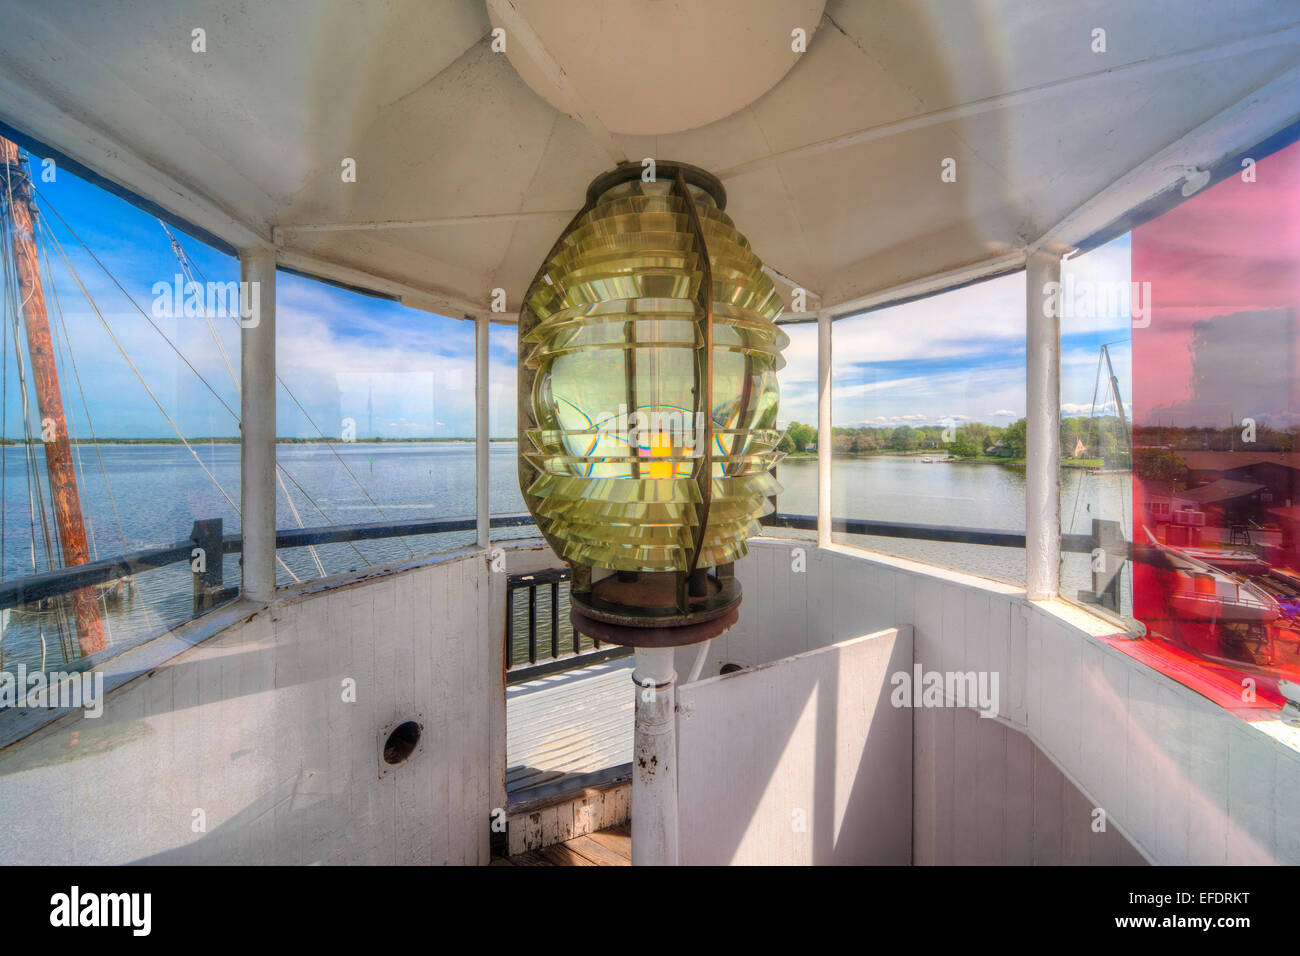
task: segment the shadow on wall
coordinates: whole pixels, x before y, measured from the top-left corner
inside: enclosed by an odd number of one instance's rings
[[[680,857],[683,864],[769,863],[906,864],[911,857],[911,710],[890,706],[888,678],[895,670],[910,668],[912,653],[910,627],[843,642],[732,674],[684,685],[679,690],[679,813]]]

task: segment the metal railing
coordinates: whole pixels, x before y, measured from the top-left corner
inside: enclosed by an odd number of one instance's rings
[[[598,639],[588,638],[570,626],[567,642],[561,640],[563,600],[570,580],[570,568],[564,567],[507,575],[505,658],[509,684],[632,654],[632,649],[618,646],[603,648]],[[549,600],[544,608],[546,620],[543,629],[539,628],[539,589],[549,590]],[[515,600],[522,591],[526,598]]]
[[[210,607],[215,595],[224,592],[222,561],[211,558],[243,551],[241,536],[223,534],[221,518],[196,521],[189,539],[161,547],[138,551],[69,567],[51,570],[0,582],[0,609],[15,607],[66,594],[88,587],[177,563],[189,563],[195,558],[195,549],[201,549],[204,555],[205,572],[195,572],[195,613]],[[373,522],[276,531],[276,548],[283,549],[364,540],[470,531],[477,529],[475,517],[425,519],[403,522]],[[491,527],[515,527],[533,524],[532,515],[521,513],[491,516]]]
[[[211,557],[242,552],[241,536],[223,534],[222,518],[195,521],[189,540],[0,582],[0,609],[21,606],[146,571],[193,560],[197,548],[205,554],[204,571],[194,573],[194,613],[200,613],[234,593],[223,583],[223,562]],[[559,613],[561,586],[569,581],[567,567],[508,576],[508,610],[517,590],[528,589],[527,672],[521,655],[516,659],[514,636],[518,629],[513,612],[507,614],[508,669],[534,675],[537,668],[560,669],[576,655],[588,660],[592,650],[601,651],[598,642],[590,649],[582,648],[580,635],[572,635],[572,653],[561,650]],[[474,516],[394,522],[372,522],[276,531],[276,549],[399,537],[473,531],[477,527]],[[831,530],[842,533],[1019,548],[1025,548],[1025,534],[1021,532],[835,517]],[[1099,549],[1108,556],[1104,565],[1117,567],[1132,556],[1132,546],[1123,537],[1119,523],[1094,519],[1092,533],[1062,535],[1061,550],[1068,553],[1096,554]],[[537,587],[551,587],[551,612],[548,627],[549,654],[540,653],[537,616]],[[763,526],[816,531],[816,516],[774,513],[764,517]],[[1116,589],[1116,571],[1094,571],[1094,594],[1103,605]],[[492,528],[529,526],[534,521],[528,513],[493,515],[489,520]]]
[[[1111,520],[1093,519],[1091,534],[1061,534],[1061,553],[1089,554],[1093,559],[1091,592],[1080,593],[1079,599],[1090,604],[1098,604],[1118,613],[1120,606],[1120,580],[1125,562],[1145,556],[1145,549],[1136,549],[1124,538],[1122,524]],[[1026,548],[1026,535],[1022,532],[846,518],[832,518],[832,532],[860,535],[1015,548]],[[765,516],[761,522],[763,526],[817,531],[817,516],[774,513]]]
[[[832,518],[832,532],[995,546],[1002,547],[1025,548],[1026,544],[1025,532],[1021,532],[954,526],[945,526],[848,518]],[[816,516],[774,513],[766,516],[760,523],[764,526],[816,531],[818,526]],[[1098,522],[1094,519],[1094,535],[1062,534],[1061,551],[1073,553],[1090,553],[1098,546],[1095,528]],[[1108,526],[1117,522],[1099,522]]]

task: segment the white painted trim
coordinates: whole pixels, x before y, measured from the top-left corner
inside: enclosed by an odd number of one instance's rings
[[[283,267],[294,269],[314,276],[397,298],[406,306],[448,317],[469,319],[489,312],[485,302],[474,302],[435,287],[419,287],[375,275],[285,247],[281,247],[277,249],[277,262]]]
[[[1059,309],[1044,310],[1046,284],[1060,281],[1060,256],[1037,251],[1026,262],[1026,592],[1030,601],[1055,598],[1059,590],[1061,533],[1060,528],[1060,326]]]
[[[990,718],[1015,732],[1025,736],[1038,752],[1042,754],[1083,797],[1094,807],[1102,808],[1102,803],[1088,787],[1049,749],[1044,746],[1038,736],[1030,732],[1029,728],[1001,714],[997,714]],[[1149,865],[1160,865],[1158,861],[1127,824],[1108,814],[1106,818],[1106,825],[1116,830],[1141,858]]]
[[[837,542],[818,546],[831,554],[839,554],[897,570],[931,578],[943,583],[951,583],[1005,597],[1025,597],[1025,591],[1023,587],[936,565],[872,550],[859,546]],[[750,539],[750,543],[778,544],[783,547],[800,547],[803,543],[797,538],[765,537]],[[1108,633],[1115,632],[1119,629],[1111,625]]]
[[[563,210],[527,211],[403,220],[343,221],[276,225],[272,227],[272,236],[278,243],[284,233],[370,231],[431,228],[501,222],[515,222],[533,219],[562,219],[567,222],[578,212],[577,208]]]
[[[138,196],[161,207],[239,249],[272,247],[266,235],[220,208],[194,189],[184,187],[172,176],[147,163],[125,143],[75,118],[4,72],[0,70],[0,120]],[[261,194],[267,204],[271,198]]]
[[[796,289],[803,289],[808,299],[814,300],[817,305],[821,304],[821,294],[768,265],[764,264],[761,268],[779,287],[783,285],[792,293]],[[778,320],[777,324],[782,324]]]
[[[490,546],[490,367],[489,320],[485,314],[475,318],[475,486],[477,543],[478,547],[487,550]]]
[[[1207,169],[1267,138],[1292,123],[1299,115],[1294,104],[1300,103],[1300,66],[1268,82],[1237,103],[1213,117],[1137,166],[1126,175],[1108,186],[1038,238],[1027,249],[1032,252],[1042,248],[1068,248],[1076,246],[1182,180],[1187,169]],[[1288,117],[1279,123],[1278,116]]]
[[[275,347],[276,259],[274,253],[260,248],[240,253],[241,282],[257,283],[258,324],[241,328],[241,384],[240,443],[242,564],[241,593],[248,601],[268,603],[274,600],[276,581],[276,376]]]
[[[831,542],[832,515],[831,510],[833,437],[832,418],[832,320],[829,312],[824,310],[818,313],[818,418],[817,441],[818,485],[817,510],[817,539],[819,547],[827,547]]]
[[[919,279],[910,281],[830,306],[825,309],[834,320],[873,309],[883,307],[905,299],[944,292],[956,286],[1005,273],[1016,271],[1024,266],[1025,254],[1021,249],[1015,251]]]
[[[92,662],[91,672],[104,674],[104,693],[108,694],[232,627],[249,622],[269,609],[266,603],[250,601],[242,597],[124,648],[110,648]],[[454,550],[421,555],[415,558],[309,580],[276,589],[276,611],[327,593],[376,582],[392,576],[442,563],[450,563],[478,556],[480,552],[472,548],[459,548]],[[84,718],[76,709],[23,711],[0,711],[0,749],[7,747],[54,723],[74,724]],[[531,539],[520,539],[505,543],[507,550],[538,543]]]
[[[888,122],[816,142],[769,154],[722,170],[716,174],[723,181],[787,161],[801,159],[906,133],[1002,110],[1013,110],[1067,93],[1076,96],[1085,95],[1136,75],[1159,74],[1186,67],[1297,43],[1300,39],[1300,25],[1291,25],[1228,42],[1150,58],[1112,68],[1103,68],[1081,76],[1072,76],[1031,87]]]

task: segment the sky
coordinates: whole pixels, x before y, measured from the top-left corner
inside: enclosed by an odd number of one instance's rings
[[[177,428],[188,438],[237,436],[238,391],[227,364],[239,371],[239,329],[232,317],[205,318],[155,314],[155,283],[173,284],[179,269],[165,231],[154,217],[61,169],[52,183],[41,181],[39,165],[34,171],[42,214],[72,264],[70,271],[52,239],[44,240],[51,273],[44,278],[52,328],[64,347],[71,342],[71,362],[61,350],[60,367],[73,433],[82,436],[159,438],[175,437]],[[474,437],[474,332],[471,324],[281,272],[277,274],[277,367],[286,387],[277,388],[277,433],[282,437],[340,436],[350,418],[357,437]],[[514,382],[514,328],[492,329],[493,436],[513,436]],[[173,231],[202,278],[216,283],[238,280],[238,261],[175,229]],[[5,344],[6,388],[5,435],[22,434],[22,413],[11,330]],[[74,272],[90,295],[79,292]]]
[[[1225,428],[1248,418],[1279,428],[1300,424],[1296,385],[1300,380],[1300,350],[1297,346],[1297,318],[1300,308],[1300,142],[1258,160],[1253,176],[1230,175],[1160,217],[1137,227],[1132,237],[1134,277],[1152,286],[1156,305],[1150,325],[1135,332],[1138,360],[1144,370],[1137,394],[1138,423]]]
[[[75,435],[109,437],[235,436],[238,393],[226,362],[238,373],[239,331],[233,319],[154,315],[156,283],[172,284],[179,269],[164,230],[154,217],[61,169],[53,182],[43,182],[35,169],[43,214],[112,333],[106,331],[51,242],[46,242],[53,275],[47,291],[55,331],[71,343],[72,360],[59,356]],[[277,364],[288,391],[278,388],[277,431],[281,437],[339,436],[351,424],[357,438],[468,438],[474,435],[473,325],[281,272],[277,278]],[[835,321],[833,419],[838,426],[929,424],[975,420],[1004,425],[1025,415],[1024,275],[1020,272],[915,301]],[[1065,415],[1091,414],[1100,344],[1109,341],[1127,406],[1130,324],[1127,314],[1095,319],[1069,318],[1062,321],[1062,410]],[[791,340],[782,372],[780,424],[816,422],[816,324],[785,326]],[[514,438],[516,335],[513,326],[492,326],[490,337],[490,435]],[[1077,278],[1128,284],[1131,252],[1127,235],[1062,266]],[[238,261],[174,229],[201,277],[220,283],[238,279]],[[21,435],[23,411],[12,383],[4,411],[5,435]],[[3,352],[7,382],[18,382],[11,331]],[[1114,412],[1102,391],[1097,413]]]
[[[892,427],[974,421],[1003,426],[1025,415],[1025,276],[1021,271],[914,301],[836,320],[833,328],[832,419],[836,427]],[[1110,309],[1110,314],[1063,316],[1061,408],[1064,416],[1092,415],[1100,345],[1109,343],[1127,413],[1131,409],[1129,364],[1132,317]],[[780,424],[817,422],[817,325],[786,326],[791,337],[786,368],[780,373],[781,399]],[[1076,283],[1130,283],[1130,255],[1128,234],[1063,263],[1061,275]],[[1096,414],[1115,414],[1104,387],[1096,396]]]

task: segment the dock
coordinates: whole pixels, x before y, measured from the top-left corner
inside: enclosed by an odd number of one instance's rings
[[[634,693],[631,678],[633,658],[627,657],[533,679],[507,687],[507,791],[512,801],[528,799],[540,787],[551,789],[569,779],[578,784],[584,776],[632,762]]]

